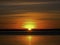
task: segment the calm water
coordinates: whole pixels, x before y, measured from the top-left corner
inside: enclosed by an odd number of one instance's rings
[[[60,36],[52,36],[54,35],[50,36],[40,35],[0,35],[0,45],[60,45]]]

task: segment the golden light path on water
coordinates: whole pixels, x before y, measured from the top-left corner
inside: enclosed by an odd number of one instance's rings
[[[31,45],[32,37],[33,36],[27,36],[28,41],[29,40],[28,44],[29,42],[29,45]]]
[[[31,35],[28,35],[24,36],[24,35],[16,38],[20,41],[21,40],[24,45],[34,45],[34,43],[36,43],[38,41],[39,37]]]
[[[53,36],[53,35],[48,36],[50,35],[46,36],[48,35],[0,35],[0,45],[60,45],[60,36],[56,35]]]
[[[36,36],[33,36],[33,35],[22,35],[22,36],[16,36],[16,40],[18,40],[20,42],[20,44],[22,44],[22,45],[34,45],[34,43],[36,43],[38,40],[39,37]],[[19,44],[19,43],[18,44]]]

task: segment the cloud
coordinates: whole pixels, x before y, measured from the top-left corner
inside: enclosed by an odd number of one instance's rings
[[[60,1],[60,0],[0,0],[0,1],[4,1],[5,3],[5,1],[10,2],[45,2],[48,1],[46,2],[51,1]]]
[[[41,19],[36,19],[39,20],[60,20],[60,18],[39,18]]]
[[[17,2],[18,3],[15,2],[11,3],[13,2],[8,3],[4,2],[6,3],[0,3],[0,15],[4,15],[17,14],[22,14],[28,12],[53,12],[58,13],[56,12],[60,13],[60,2],[58,1],[53,1],[51,2],[26,2],[22,3],[24,2],[19,3]]]

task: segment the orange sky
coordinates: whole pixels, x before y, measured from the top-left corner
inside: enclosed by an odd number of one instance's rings
[[[57,0],[1,0],[0,3],[0,29],[7,29],[5,28],[10,29],[23,29],[27,28],[31,29],[29,28],[38,29],[46,29],[50,28],[48,29],[55,28],[60,28],[60,1],[59,0],[55,1]]]
[[[1,16],[0,21],[1,19],[0,24],[1,22],[0,27],[4,29],[6,28],[11,29],[25,29],[25,27],[23,27],[29,23],[27,22],[32,22],[31,25],[34,25],[34,29],[37,29],[35,28],[40,29],[53,28],[60,28],[60,21],[58,20],[54,20],[55,18],[59,18],[59,16],[57,16],[57,17],[53,15],[52,17],[52,14],[46,13],[33,12],[26,12],[28,13],[21,14],[17,14],[5,16]],[[51,20],[49,19],[53,18],[53,20]],[[48,14],[49,14],[49,15],[48,16]],[[19,17],[20,16],[22,17]],[[24,16],[26,17],[23,17]],[[47,18],[47,19],[46,20],[46,18]],[[45,19],[45,20],[44,21],[44,19]]]

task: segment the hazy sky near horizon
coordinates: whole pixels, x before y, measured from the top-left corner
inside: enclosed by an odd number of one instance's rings
[[[26,20],[28,20],[32,21],[36,23],[35,25],[37,25],[37,28],[60,28],[60,0],[0,0],[0,28],[4,28],[2,29],[7,28],[11,28],[9,27],[14,28],[21,28],[21,25],[24,25],[24,21]],[[28,22],[29,21],[27,21],[27,22]]]

